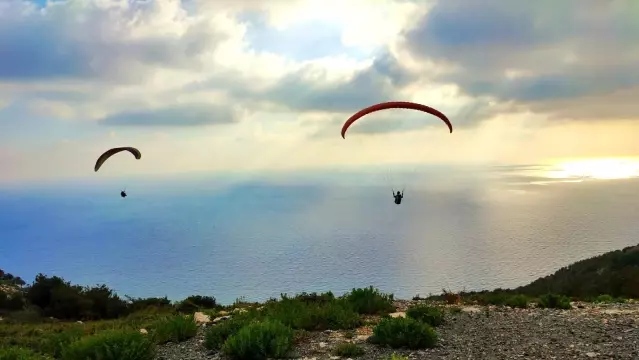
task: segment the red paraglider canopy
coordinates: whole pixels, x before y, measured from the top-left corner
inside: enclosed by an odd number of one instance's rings
[[[363,109],[351,116],[344,124],[341,131],[341,135],[345,140],[345,134],[350,125],[360,118],[370,113],[382,110],[394,108],[400,108],[417,110],[429,113],[438,117],[446,123],[451,134],[453,130],[452,125],[448,118],[441,112],[428,106],[411,102],[396,101],[394,102],[385,102],[376,104]]]

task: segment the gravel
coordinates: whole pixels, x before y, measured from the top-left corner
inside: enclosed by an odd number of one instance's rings
[[[364,342],[364,335],[350,339],[344,338],[344,332],[336,331],[314,332],[297,344],[292,357],[296,359],[337,359],[332,352],[340,342],[353,341],[365,348],[365,354],[357,359],[384,359],[394,352],[415,359],[625,359],[639,359],[639,303],[602,305],[576,304],[573,310],[536,309],[513,309],[506,307],[478,306],[462,307],[463,311],[457,313],[447,312],[445,324],[436,328],[441,340],[436,348],[416,351],[388,349]],[[222,355],[209,353],[203,346],[203,328],[194,339],[178,344],[170,343],[159,347],[157,360],[186,360],[223,359]],[[404,311],[413,302],[401,301],[396,304],[399,311]],[[370,334],[370,328],[360,328],[356,334]]]

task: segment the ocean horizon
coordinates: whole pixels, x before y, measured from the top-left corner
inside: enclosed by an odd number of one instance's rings
[[[0,267],[31,282],[37,273],[60,276],[71,283],[85,285],[105,284],[122,296],[144,297],[157,296],[177,300],[196,294],[213,296],[225,305],[240,297],[258,302],[285,293],[333,291],[337,294],[371,285],[402,298],[441,292],[444,288],[456,291],[517,287],[549,274],[573,262],[637,243],[639,204],[634,200],[639,184],[635,179],[574,181],[570,179],[546,181],[522,173],[521,168],[515,172],[507,169],[479,175],[443,170],[397,174],[405,181],[406,198],[401,206],[394,205],[385,176],[359,172],[321,175],[311,172],[307,174],[217,179],[209,175],[151,181],[142,179],[61,182],[45,186],[5,187],[0,189]],[[127,186],[128,198],[119,197],[120,186]]]

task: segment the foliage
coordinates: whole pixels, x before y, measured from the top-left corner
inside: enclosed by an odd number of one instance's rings
[[[293,330],[277,321],[268,320],[264,322],[258,322],[252,323],[240,329],[238,332],[227,339],[222,348],[223,353],[232,359],[243,360],[257,360],[271,358],[282,358],[288,355],[293,346]]]
[[[315,330],[325,330],[330,329],[334,330],[355,328],[361,324],[359,315],[353,311],[347,302],[343,300],[334,300],[327,302],[306,302],[297,298],[288,298],[284,296],[280,301],[267,305],[265,315],[272,319],[276,320],[294,329]]]
[[[85,337],[72,343],[64,349],[62,356],[62,360],[154,360],[155,352],[154,344],[145,336],[136,331],[119,331],[113,330],[103,332],[97,335]]]
[[[614,297],[639,298],[639,245],[610,252],[574,263],[557,271],[553,274],[536,280],[528,285],[514,289],[515,291],[532,296],[539,296],[546,293],[553,293],[581,299],[589,297],[596,297],[602,294],[606,294]]]
[[[349,293],[344,296],[344,298],[352,307],[357,313],[364,314],[369,314],[373,315],[378,314],[386,314],[395,310],[393,303],[393,294],[384,294],[371,286],[368,288],[364,288],[354,289]]]
[[[220,350],[227,339],[238,332],[242,328],[251,323],[251,318],[244,316],[235,317],[210,327],[206,330],[204,346],[210,350]]]
[[[387,345],[394,348],[406,347],[410,349],[417,349],[435,347],[437,340],[437,334],[431,326],[425,323],[409,318],[396,318],[386,317],[374,328],[373,333],[372,342],[383,345]]]
[[[44,356],[36,353],[29,349],[17,347],[6,347],[4,348],[0,348],[0,360],[45,360],[48,359]]]
[[[197,332],[197,325],[192,316],[188,316],[176,315],[159,320],[151,327],[153,328],[152,335],[154,341],[161,344],[169,342],[178,343],[189,339],[195,336]]]
[[[570,303],[570,299],[566,296],[554,294],[549,293],[541,296],[539,300],[538,306],[542,308],[565,309],[571,309],[572,307]]]
[[[335,355],[348,358],[356,357],[364,355],[365,353],[364,349],[356,344],[347,342],[338,345],[335,350]]]
[[[510,307],[515,308],[527,308],[529,304],[530,300],[527,296],[520,294],[518,295],[514,295],[507,298],[505,304]]]
[[[424,305],[416,305],[411,307],[406,311],[406,315],[411,318],[425,323],[435,327],[440,325],[443,323],[444,317],[443,312],[438,308],[430,306]]]

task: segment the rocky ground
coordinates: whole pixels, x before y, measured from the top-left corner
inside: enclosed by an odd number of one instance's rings
[[[384,359],[394,352],[415,359],[622,359],[639,359],[639,303],[597,305],[576,303],[573,310],[536,309],[513,309],[505,307],[463,306],[461,312],[447,312],[446,323],[436,329],[441,337],[437,348],[417,351],[388,349],[367,343],[366,339],[372,332],[371,326],[357,329],[355,336],[349,339],[344,336],[345,332],[333,331],[310,333],[296,347],[292,358],[303,359],[337,359],[332,350],[341,342],[352,341],[361,345],[367,353],[358,359]],[[196,337],[182,344],[168,344],[161,347],[158,352],[157,360],[188,360],[223,359],[220,354],[210,353],[202,346],[204,329]],[[393,316],[400,316],[413,301],[396,301],[398,313]]]

